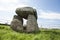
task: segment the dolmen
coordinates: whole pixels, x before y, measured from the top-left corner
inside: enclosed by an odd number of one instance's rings
[[[38,25],[37,22],[37,13],[36,9],[35,9],[31,7],[19,7],[21,8],[17,8],[15,11],[16,14],[18,14],[13,16],[13,20],[11,22],[11,26],[12,30],[20,32],[35,32],[39,31]],[[27,20],[27,23],[24,27],[23,25],[23,18]]]

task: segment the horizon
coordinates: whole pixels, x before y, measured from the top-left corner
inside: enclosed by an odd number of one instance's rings
[[[59,3],[60,5],[60,0],[0,0],[0,23],[6,23],[10,24],[11,21],[14,15],[16,15],[15,10],[17,9],[15,8],[28,6],[35,8],[37,11],[38,21],[37,19],[38,25],[40,28],[42,24],[43,28],[52,28],[54,27],[52,26],[56,26],[54,28],[58,28],[60,29],[60,7]],[[24,18],[25,22],[24,20],[24,24],[26,24],[26,20]],[[47,26],[48,27],[46,27],[46,26]]]

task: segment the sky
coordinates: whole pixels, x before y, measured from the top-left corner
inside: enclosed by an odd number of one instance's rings
[[[16,15],[15,10],[17,9],[15,8],[27,6],[35,8],[37,11],[38,16],[37,14],[38,18],[37,22],[39,27],[42,28],[40,27],[47,28],[59,28],[60,30],[60,0],[0,0],[0,23],[6,23],[10,24],[12,20],[14,15]],[[26,23],[26,20],[23,22]]]

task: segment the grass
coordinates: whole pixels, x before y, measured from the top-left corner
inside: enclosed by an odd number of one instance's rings
[[[4,25],[0,25],[0,40],[60,40],[60,30],[58,29],[40,29],[40,32],[38,33],[21,33],[13,31],[9,26]]]

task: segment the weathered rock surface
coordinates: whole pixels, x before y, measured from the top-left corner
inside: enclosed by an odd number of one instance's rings
[[[15,14],[17,14],[23,18],[27,19],[28,15],[31,14],[35,16],[37,20],[37,14],[36,9],[34,9],[31,7],[23,7],[21,8],[17,8],[15,12],[17,13]]]
[[[16,31],[18,31],[21,32],[19,31],[26,32],[32,32],[36,31],[34,32],[39,31],[38,25],[37,22],[37,14],[36,9],[34,9],[31,7],[23,7],[21,8],[17,8],[15,12],[16,12],[17,15],[14,15],[14,17],[11,23],[11,28]],[[23,26],[23,18],[26,19],[27,19],[27,23],[26,26]]]
[[[21,17],[15,15],[12,22],[11,23],[11,28],[16,31],[23,31],[23,22],[22,24],[23,21]]]
[[[38,31],[39,30],[38,26],[37,21],[34,15],[30,15],[28,16],[27,27],[27,32],[31,32]]]

